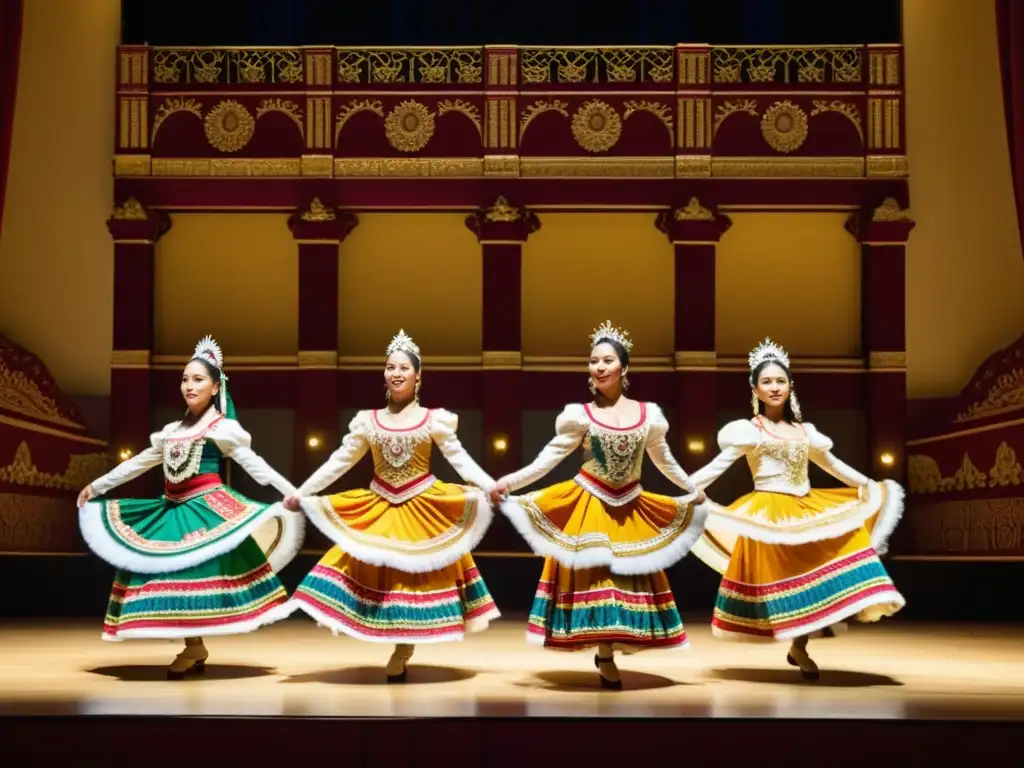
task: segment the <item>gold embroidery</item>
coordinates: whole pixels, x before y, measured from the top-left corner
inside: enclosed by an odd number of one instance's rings
[[[756,458],[765,457],[772,459],[782,464],[784,468],[782,477],[787,485],[797,487],[809,483],[808,468],[809,446],[808,442],[804,440],[785,440],[767,439],[758,445],[754,452]],[[765,480],[777,478],[763,478],[755,471],[755,477]]]
[[[109,460],[107,454],[79,454],[70,456],[67,469],[61,474],[43,472],[34,465],[28,443],[23,441],[19,446],[11,463],[6,466],[0,466],[0,482],[32,487],[77,491],[84,487],[94,479],[103,475],[107,470]]]

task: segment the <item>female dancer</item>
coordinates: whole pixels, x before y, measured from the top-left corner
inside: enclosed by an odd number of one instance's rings
[[[748,355],[754,419],[730,422],[719,433],[720,454],[690,478],[699,488],[706,488],[740,458],[746,456],[756,489],[725,508],[712,504],[707,531],[695,553],[718,570],[725,568],[711,624],[714,636],[732,639],[793,640],[786,661],[800,669],[804,679],[818,680],[818,668],[806,651],[810,635],[852,616],[869,623],[898,612],[905,603],[878,558],[902,513],[903,489],[893,481],[874,482],[831,455],[832,441],[802,418],[785,351],[768,338]],[[838,489],[811,489],[808,478],[808,459],[850,487]]]
[[[340,447],[284,504],[291,509],[302,508],[318,528],[336,544],[302,581],[291,601],[325,627],[364,640],[397,645],[386,667],[387,682],[404,682],[416,643],[463,640],[465,633],[481,631],[500,614],[470,554],[485,533],[493,514],[484,492],[493,486],[493,480],[472,460],[457,438],[457,417],[448,411],[420,407],[420,350],[402,330],[387,348],[384,375],[388,407],[380,411],[361,411],[355,416]],[[355,466],[367,450],[373,455],[374,475],[370,488],[299,500],[299,496],[317,494]],[[430,455],[433,440],[458,474],[479,489],[439,482],[430,471]]]
[[[649,648],[685,647],[688,641],[664,570],[684,556],[702,533],[704,517],[703,497],[674,459],[665,438],[668,425],[658,406],[625,398],[631,341],[626,333],[605,322],[591,335],[590,380],[593,404],[568,404],[556,421],[556,436],[530,465],[499,480],[491,496],[496,500],[541,478],[583,443],[584,464],[574,479],[502,502],[502,509],[538,555],[547,557],[528,622],[527,641],[552,649],[574,651],[597,647],[596,663],[602,687],[619,691],[623,684],[612,651],[634,652]],[[687,493],[674,499],[644,491],[639,482],[645,449],[660,471]]]
[[[198,344],[181,377],[181,391],[188,408],[183,420],[171,423],[151,436],[151,446],[87,486],[78,496],[80,529],[87,544],[97,555],[118,569],[111,594],[102,636],[106,641],[139,638],[185,638],[185,648],[167,669],[168,679],[181,679],[188,672],[203,673],[209,653],[201,636],[244,633],[288,615],[287,594],[276,573],[294,557],[302,542],[305,520],[299,515],[285,513],[280,504],[271,506],[250,500],[222,483],[221,460],[232,459],[261,485],[271,485],[283,495],[293,493],[295,488],[250,449],[251,437],[235,419],[219,346],[208,336]],[[163,463],[166,490],[160,499],[91,500]],[[281,517],[282,533],[273,551],[266,555],[251,536],[259,526],[275,517]]]

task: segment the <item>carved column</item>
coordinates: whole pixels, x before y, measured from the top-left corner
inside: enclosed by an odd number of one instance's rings
[[[539,228],[540,222],[536,216],[522,208],[511,205],[502,196],[492,205],[466,217],[466,226],[476,234],[480,243],[483,262],[483,326],[482,330],[484,467],[496,478],[518,468],[521,454],[521,295],[522,247],[530,234]]]
[[[110,447],[116,460],[136,454],[148,447],[151,430],[151,362],[154,338],[154,283],[156,242],[170,229],[170,218],[161,212],[147,210],[136,198],[130,197],[121,205],[115,206],[107,225],[114,242],[114,300],[110,408]],[[125,494],[145,493],[143,489],[153,485],[151,475],[145,475],[126,487]]]
[[[308,207],[297,211],[289,218],[289,227],[298,246],[299,289],[298,302],[299,323],[298,366],[295,388],[295,478],[305,478],[318,467],[340,439],[337,369],[338,352],[339,266],[339,246],[358,222],[354,214],[337,212],[314,197]]]
[[[873,476],[902,480],[905,475],[904,449],[907,406],[905,332],[906,243],[915,224],[896,199],[889,197],[877,208],[862,211],[850,217],[846,226],[861,244],[862,268],[862,343],[869,370],[866,384],[868,443],[872,461],[870,466]]]
[[[520,171],[517,104],[519,62],[518,57],[519,49],[514,46],[486,46],[484,67],[485,101],[485,112],[483,129],[484,167],[485,176],[518,177]]]
[[[687,205],[658,215],[657,227],[668,236],[675,250],[675,346],[674,365],[676,373],[675,433],[679,442],[676,450],[679,460],[687,471],[697,470],[716,449],[716,348],[715,327],[716,251],[719,240],[732,224],[729,218],[702,205],[696,197],[692,197]]]

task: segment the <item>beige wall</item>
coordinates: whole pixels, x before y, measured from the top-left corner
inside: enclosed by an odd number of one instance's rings
[[[119,0],[28,0],[24,5],[24,23],[11,160],[0,244],[0,331],[42,357],[65,392],[88,395],[108,394],[112,323],[112,243],[104,223],[110,213],[112,196],[111,161],[114,132],[115,50],[119,38],[120,10]]]
[[[917,224],[908,246],[907,299],[907,339],[908,385],[910,397],[936,397],[957,394],[988,355],[1016,339],[1024,329],[1024,266],[1016,223],[1004,121],[995,32],[994,3],[957,0],[903,0],[906,63],[907,120],[912,212]]]

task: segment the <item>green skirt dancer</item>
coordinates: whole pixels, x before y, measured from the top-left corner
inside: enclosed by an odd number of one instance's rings
[[[173,638],[244,633],[287,616],[287,594],[276,573],[294,557],[302,543],[304,518],[277,505],[258,503],[223,485],[218,469],[223,456],[232,458],[261,484],[272,484],[285,494],[291,486],[248,448],[249,437],[235,420],[224,418],[212,407],[206,418],[180,435],[174,423],[152,437],[152,447],[91,484],[97,496],[162,462],[165,467],[165,494],[157,499],[96,500],[80,508],[80,528],[87,543],[96,554],[118,568],[104,623],[102,639]],[[267,543],[267,553],[254,538],[258,529]]]

